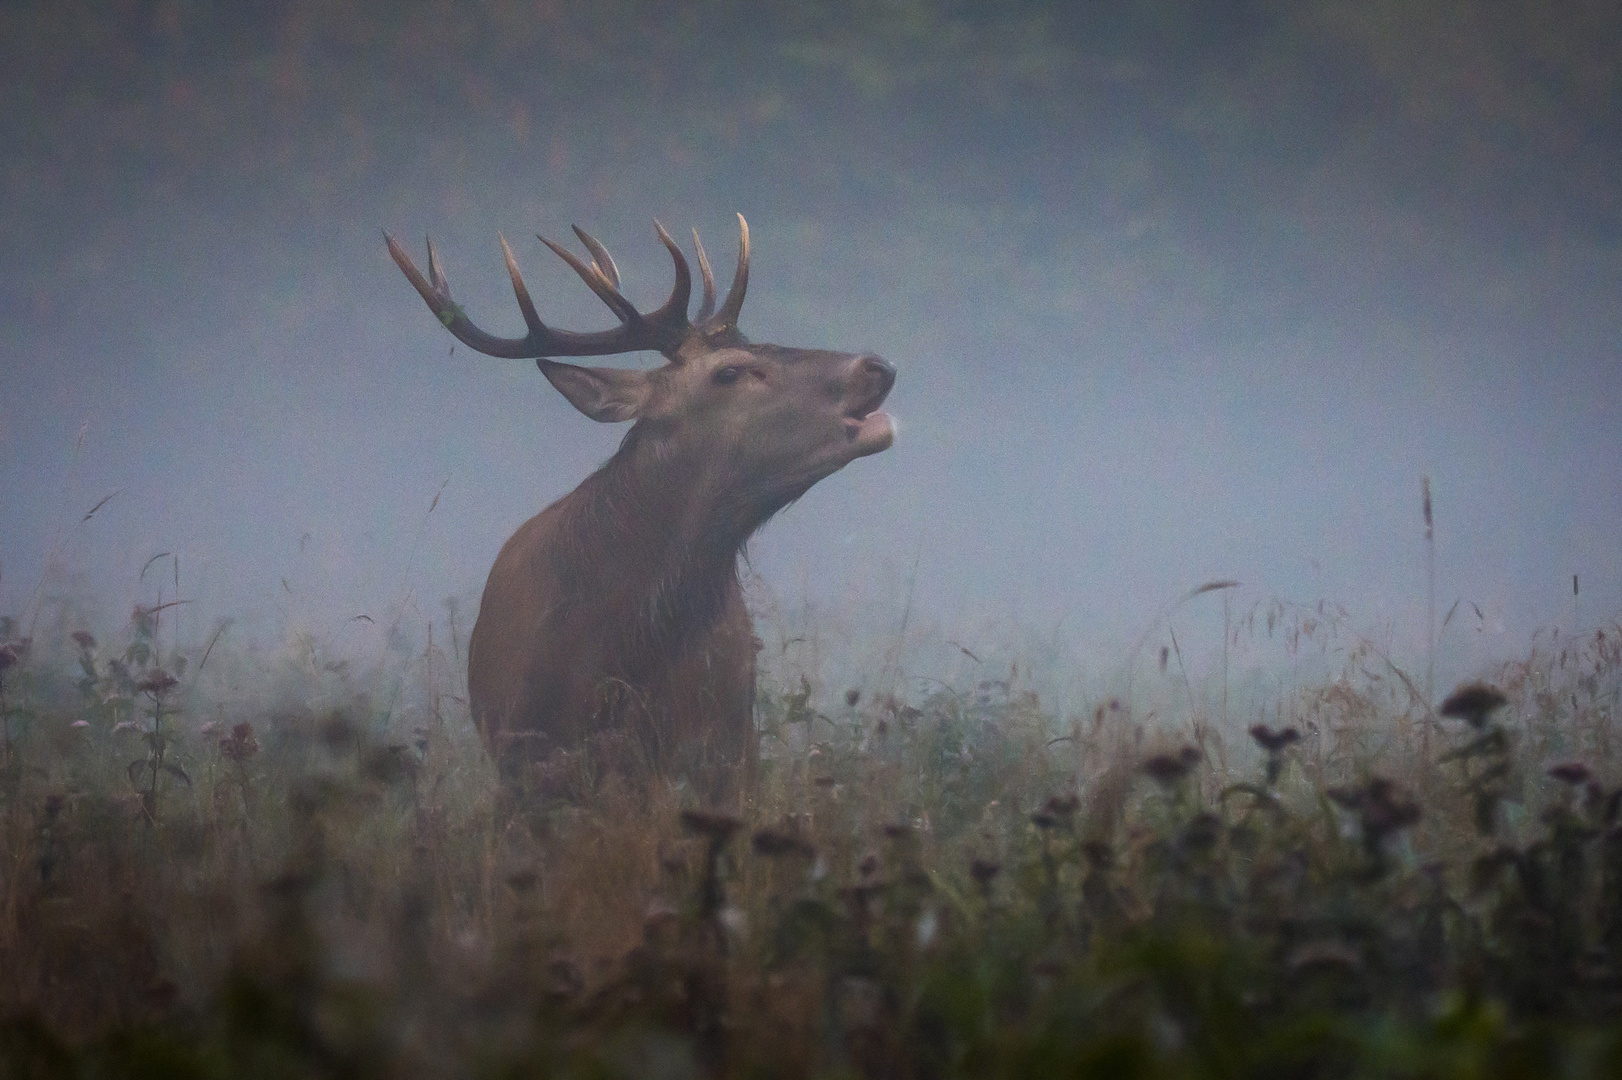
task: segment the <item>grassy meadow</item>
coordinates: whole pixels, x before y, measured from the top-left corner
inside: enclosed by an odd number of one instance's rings
[[[545,805],[499,793],[462,699],[463,626],[368,659],[339,656],[307,633],[265,650],[217,633],[177,648],[172,609],[158,601],[118,628],[80,626],[69,605],[0,623],[0,1077],[113,1076],[220,1077],[1515,1077],[1622,1076],[1622,761],[1614,744],[1622,681],[1622,626],[1535,637],[1530,652],[1426,703],[1423,669],[1352,633],[1333,611],[1273,604],[1223,627],[1226,640],[1270,640],[1316,657],[1311,676],[1230,700],[1227,675],[1190,680],[1177,639],[1144,638],[1123,684],[1054,706],[1021,662],[995,665],[964,642],[956,679],[912,679],[899,660],[865,685],[832,685],[798,639],[762,625],[761,785],[737,817],[697,805],[679,784],[632,791],[580,754],[573,797]]]

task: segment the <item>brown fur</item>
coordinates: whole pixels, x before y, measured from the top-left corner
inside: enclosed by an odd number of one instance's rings
[[[751,786],[757,759],[753,727],[756,641],[737,574],[737,558],[749,536],[777,511],[848,461],[888,448],[894,432],[879,407],[893,383],[895,371],[877,357],[749,344],[733,324],[747,277],[747,234],[744,230],[738,277],[719,316],[686,323],[685,263],[661,230],[678,264],[678,287],[655,328],[627,318],[624,342],[593,340],[592,349],[660,347],[670,362],[653,371],[589,368],[541,358],[541,370],[577,409],[599,421],[637,420],[613,458],[569,494],[524,524],[504,545],[489,576],[470,643],[468,681],[474,719],[509,778],[536,777],[556,794],[611,772],[684,778],[710,798],[731,801]],[[396,260],[454,334],[484,351],[520,356],[532,343],[484,336],[454,307],[430,252],[430,283],[390,241]],[[616,274],[609,268],[575,266],[594,289],[618,299]],[[558,356],[571,341],[542,327],[537,349]],[[714,304],[708,266],[701,259],[706,281],[705,313]],[[522,305],[529,304],[514,264],[509,264]]]

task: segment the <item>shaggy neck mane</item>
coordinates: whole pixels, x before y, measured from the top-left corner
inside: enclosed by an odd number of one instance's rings
[[[682,645],[715,623],[730,592],[739,589],[736,560],[748,537],[771,513],[749,508],[740,487],[708,461],[679,451],[674,443],[640,423],[630,431],[615,456],[562,501],[555,564],[572,608],[585,619],[607,615],[623,626],[620,644],[628,675],[679,652]]]

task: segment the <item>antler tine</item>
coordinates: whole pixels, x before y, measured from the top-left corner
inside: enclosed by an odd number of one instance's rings
[[[635,308],[595,265],[587,265],[566,249],[543,236],[536,234],[538,238],[569,265],[627,327],[642,318]]]
[[[526,337],[517,339],[501,338],[488,334],[472,324],[460,307],[451,299],[444,275],[431,243],[429,247],[429,278],[425,278],[395,239],[385,232],[384,237],[392,258],[441,323],[459,340],[477,351],[498,357],[525,358],[556,352],[566,355],[584,355],[578,350],[589,349],[601,352],[619,351],[601,346],[613,344],[607,339],[589,335],[574,335],[541,327],[538,333],[533,326]],[[531,315],[526,311],[526,322]]]
[[[617,267],[607,248],[577,225],[571,225],[573,230],[592,255],[596,268],[616,290],[620,287],[620,279]]]
[[[719,310],[705,325],[705,330],[714,330],[729,326],[735,328],[747,288],[750,251],[749,232],[747,222],[739,212],[740,240],[738,260],[733,280],[728,293]]]
[[[498,232],[498,237],[517,301],[531,336],[544,335],[548,330],[540,319],[525,285],[513,254],[503,235]]]
[[[674,267],[675,279],[671,295],[661,307],[645,316],[648,321],[659,326],[662,332],[678,342],[692,326],[688,317],[691,289],[691,274],[689,264],[680,249],[659,221],[655,218],[654,225],[659,238],[671,255]],[[672,356],[672,362],[676,362],[676,357]]]
[[[437,317],[448,326],[456,307],[445,290],[437,287],[424,277],[404,250],[393,237],[385,232],[384,237],[391,256],[413,286]],[[431,242],[429,247],[430,273],[436,273],[437,269]]]
[[[451,298],[444,272],[432,243],[428,244],[428,273],[425,277],[394,238],[385,232],[384,239],[392,258],[441,323],[459,340],[476,351],[503,358],[534,358],[599,356],[655,349],[675,361],[675,353],[692,328],[687,316],[692,277],[685,259],[662,227],[655,223],[661,238],[674,257],[676,282],[670,298],[658,309],[644,316],[618,291],[601,262],[588,265],[555,244],[542,238],[615,312],[624,325],[614,329],[581,333],[549,328],[540,320],[505,237],[498,234],[509,276],[529,332],[522,338],[499,338],[477,327]]]
[[[703,283],[703,294],[699,310],[696,317],[698,323],[704,323],[714,311],[716,299],[714,275],[696,227],[691,230]]]
[[[442,293],[448,298],[448,283],[444,275],[436,254],[431,238],[425,237],[427,252],[429,280],[437,292]]]

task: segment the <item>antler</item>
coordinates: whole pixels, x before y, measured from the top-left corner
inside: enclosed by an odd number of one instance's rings
[[[750,248],[749,229],[743,214],[737,214],[740,230],[739,254],[733,280],[726,298],[721,307],[713,316],[709,314],[714,302],[714,281],[708,262],[695,230],[694,235],[705,285],[705,295],[700,311],[699,331],[708,334],[730,327],[735,329],[748,284]]]
[[[578,226],[573,229],[592,256],[590,265],[543,236],[538,238],[561,257],[617,316],[623,324],[618,329],[581,333],[547,327],[540,319],[505,238],[498,235],[513,288],[529,332],[522,339],[493,336],[474,325],[451,295],[431,239],[428,243],[428,275],[425,279],[399,244],[385,232],[384,236],[392,258],[441,322],[459,340],[476,351],[503,358],[578,357],[656,350],[671,358],[694,328],[687,315],[691,289],[691,272],[685,257],[660,223],[654,222],[659,238],[673,257],[675,284],[668,300],[654,312],[642,313],[620,292],[617,266],[605,247]],[[749,248],[747,224],[740,213],[740,245],[738,267],[725,302],[713,316],[715,297],[713,274],[702,246],[694,233],[704,285],[698,328],[704,334],[735,326],[747,284]]]

